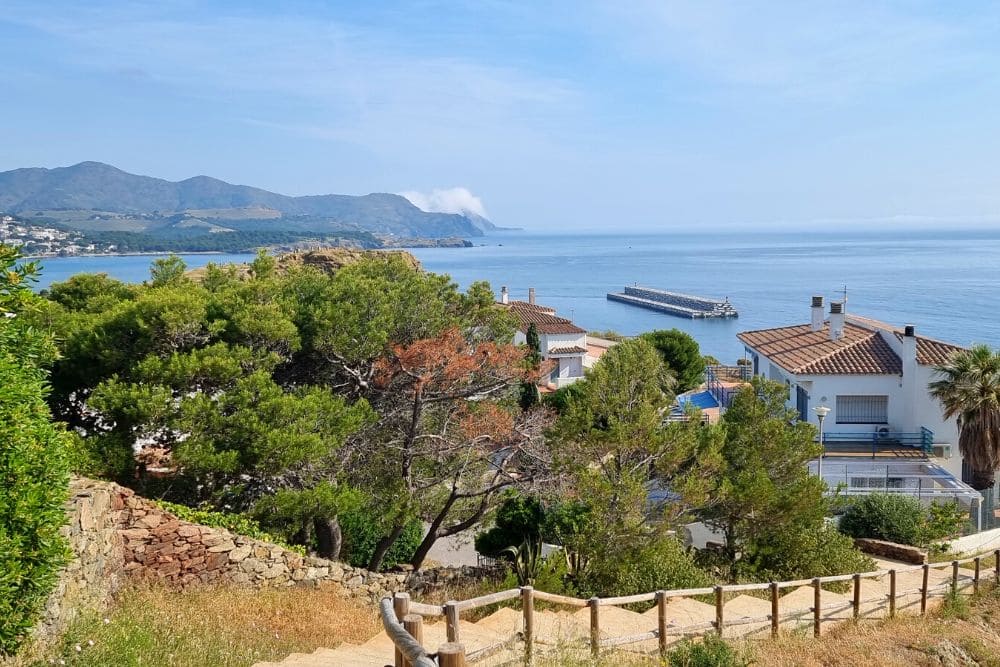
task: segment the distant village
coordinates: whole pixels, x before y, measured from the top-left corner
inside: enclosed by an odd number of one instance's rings
[[[82,254],[109,253],[115,252],[115,246],[111,245],[100,246],[86,239],[79,233],[24,222],[10,215],[2,215],[0,219],[0,243],[20,246],[25,256],[70,256]]]

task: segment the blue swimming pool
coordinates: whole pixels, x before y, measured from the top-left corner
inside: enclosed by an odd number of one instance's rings
[[[715,408],[719,407],[718,403],[711,393],[707,391],[703,391],[697,393],[678,396],[677,400],[681,407],[685,408],[690,404],[700,409]]]

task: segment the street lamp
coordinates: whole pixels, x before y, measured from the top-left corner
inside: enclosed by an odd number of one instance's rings
[[[813,409],[817,416],[819,424],[820,441],[821,450],[818,461],[818,475],[822,481],[822,464],[825,453],[824,438],[824,420],[832,409],[827,406],[821,405],[814,408]]]

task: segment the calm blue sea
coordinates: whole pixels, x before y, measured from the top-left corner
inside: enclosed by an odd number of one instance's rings
[[[808,322],[810,295],[823,294],[828,300],[841,297],[846,284],[849,311],[898,324],[913,323],[922,334],[961,344],[984,342],[1000,346],[1000,314],[996,292],[1000,289],[1000,230],[967,232],[897,231],[892,233],[770,234],[726,233],[691,235],[647,234],[564,235],[506,232],[475,240],[477,247],[412,250],[427,270],[449,274],[462,288],[476,280],[488,280],[498,292],[501,285],[508,285],[514,298],[526,299],[528,287],[535,287],[538,300],[589,329],[614,329],[627,335],[658,328],[678,327],[698,338],[704,352],[729,362],[743,354],[735,335],[738,331]],[[605,295],[633,283],[712,297],[728,297],[741,313],[738,320],[688,320],[607,301]],[[42,287],[78,272],[106,272],[123,280],[138,281],[147,278],[150,257],[55,258],[45,260]],[[191,268],[210,262],[248,261],[249,255],[184,255]]]

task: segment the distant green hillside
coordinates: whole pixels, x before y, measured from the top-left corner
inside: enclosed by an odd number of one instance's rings
[[[177,182],[131,174],[100,162],[84,162],[73,166],[51,169],[29,167],[0,173],[0,210],[31,220],[53,222],[79,229],[144,232],[158,236],[199,235],[222,228],[244,231],[289,231],[330,233],[349,230],[428,238],[480,236],[494,225],[480,216],[424,212],[400,195],[379,193],[357,196],[335,194],[293,197],[243,185],[235,185],[202,175]]]

